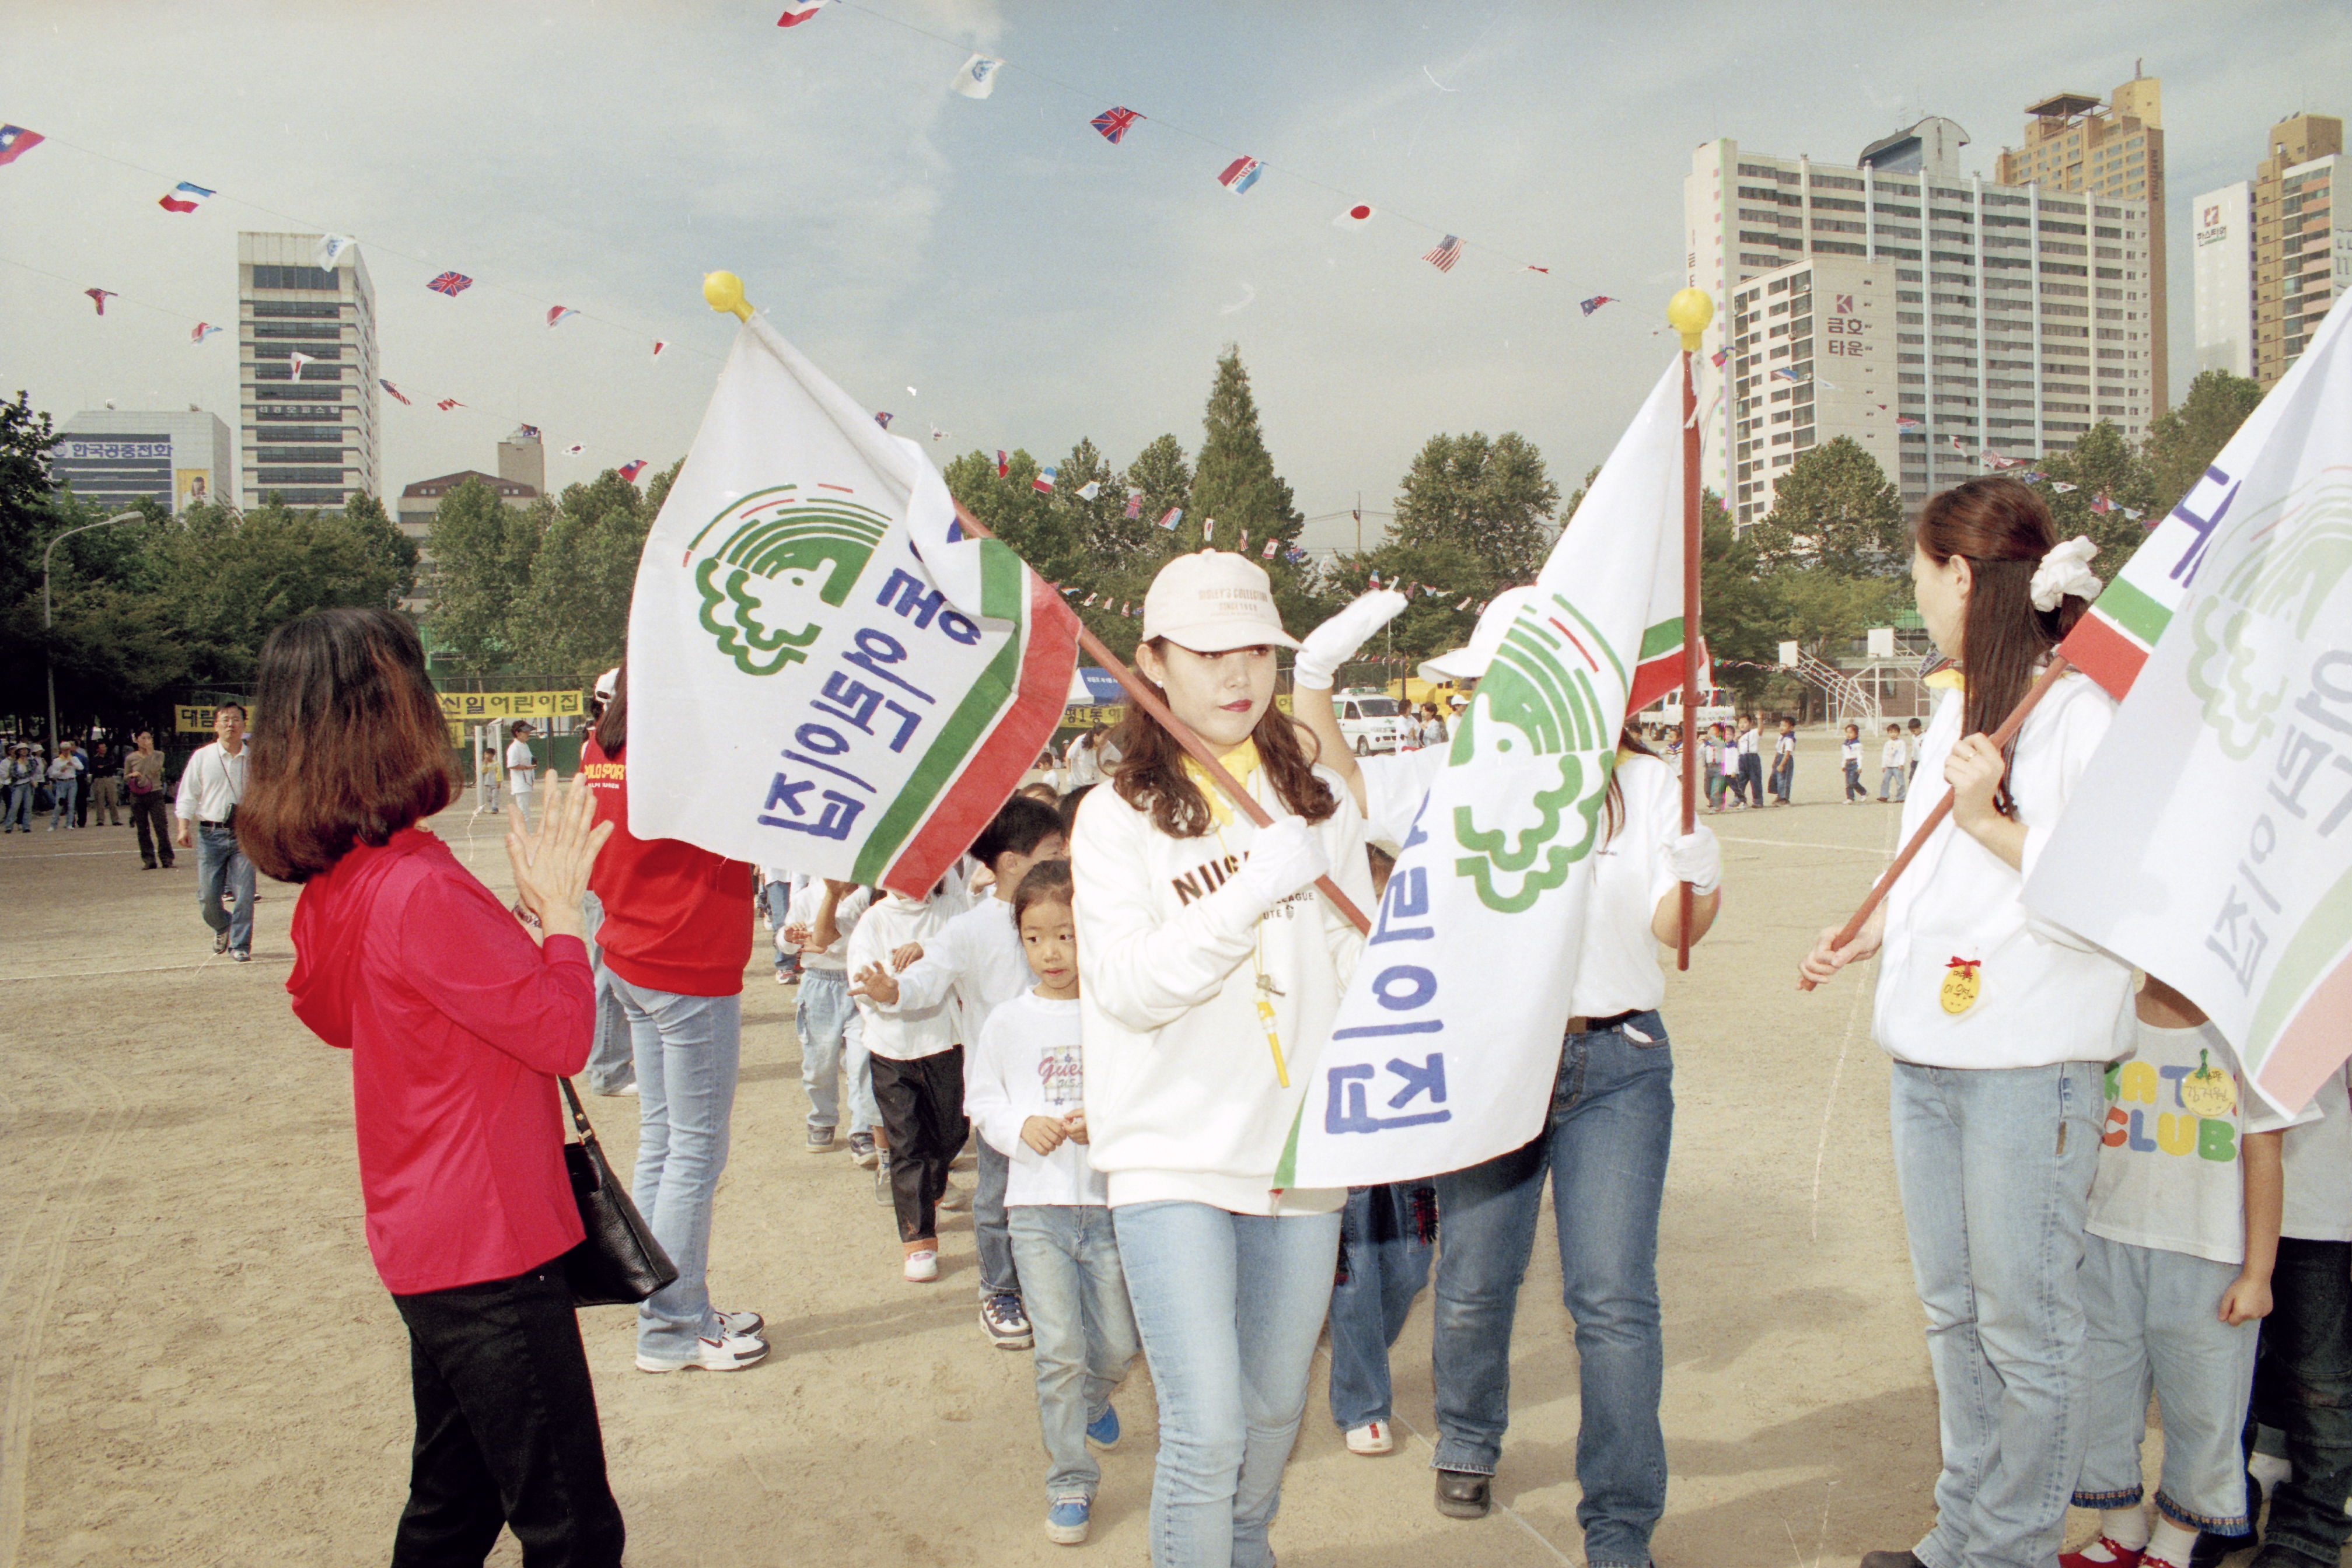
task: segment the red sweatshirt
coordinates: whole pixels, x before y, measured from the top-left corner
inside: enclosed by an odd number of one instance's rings
[[[625,759],[610,759],[592,737],[583,749],[580,779],[596,791],[597,822],[612,821],[616,829],[597,857],[589,883],[605,911],[596,937],[604,961],[618,977],[635,986],[681,995],[712,997],[740,995],[752,945],[754,897],[751,867],[676,840],[639,840],[628,829]]]
[[[287,984],[295,1014],[325,1042],[352,1051],[357,1145],[370,1249],[385,1286],[401,1295],[512,1277],[546,1262],[578,1244],[583,1234],[564,1165],[556,1076],[580,1071],[591,1050],[594,1020],[593,981],[583,944],[563,936],[536,946],[507,908],[431,833],[412,826],[378,849],[362,845],[302,890],[292,925],[299,960]]]

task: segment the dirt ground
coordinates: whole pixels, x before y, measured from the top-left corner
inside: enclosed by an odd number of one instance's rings
[[[410,1422],[404,1333],[364,1250],[345,1061],[292,1019],[284,993],[295,889],[264,883],[251,964],[215,960],[194,904],[194,852],[173,872],[142,870],[129,826],[0,838],[0,1565],[369,1563],[383,1560],[404,1494]],[[1850,1564],[1863,1550],[1909,1546],[1931,1521],[1935,1409],[1889,1157],[1885,1061],[1868,1038],[1869,975],[1808,997],[1794,988],[1794,964],[1815,931],[1848,912],[1895,846],[1895,809],[1840,803],[1832,740],[1817,733],[1803,742],[1794,806],[1711,818],[1727,851],[1726,913],[1665,1005],[1677,1061],[1678,1123],[1662,1238],[1671,1494],[1654,1552],[1663,1565]],[[765,1314],[774,1354],[746,1374],[648,1376],[633,1370],[633,1312],[606,1307],[582,1315],[635,1568],[783,1563],[1142,1563],[1156,1423],[1143,1367],[1118,1398],[1129,1437],[1107,1460],[1093,1542],[1075,1550],[1046,1542],[1030,1357],[992,1349],[977,1322],[970,1217],[949,1216],[939,1285],[901,1283],[890,1219],[845,1154],[807,1155],[792,1000],[755,951],[731,1157],[718,1207],[710,1272],[719,1304]],[[1452,1522],[1431,1507],[1429,1309],[1424,1299],[1395,1352],[1400,1450],[1372,1460],[1345,1451],[1318,1372],[1274,1537],[1289,1568],[1579,1563],[1576,1362],[1548,1212],[1514,1341],[1514,1416],[1489,1520]],[[496,819],[452,811],[433,824],[494,888],[509,887]],[[635,1101],[589,1100],[621,1170],[635,1157]]]

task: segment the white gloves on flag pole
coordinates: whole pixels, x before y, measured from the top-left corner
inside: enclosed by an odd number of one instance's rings
[[[1255,833],[1247,859],[1235,876],[1268,910],[1330,872],[1330,863],[1325,849],[1304,818],[1284,815]]]
[[[1405,595],[1391,590],[1374,590],[1361,595],[1310,632],[1302,642],[1294,658],[1293,675],[1295,685],[1322,691],[1330,688],[1339,667],[1352,660],[1365,643],[1408,606]]]
[[[1690,883],[1696,894],[1702,895],[1717,892],[1722,882],[1722,861],[1719,842],[1711,829],[1702,824],[1687,834],[1678,835],[1668,845],[1669,863],[1676,881]]]

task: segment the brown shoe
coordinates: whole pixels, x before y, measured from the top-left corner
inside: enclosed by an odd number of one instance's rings
[[[1450,1518],[1472,1520],[1486,1517],[1491,1510],[1491,1476],[1441,1469],[1436,1471],[1435,1503],[1438,1511]]]
[[[1874,1552],[1866,1553],[1861,1558],[1860,1568],[1925,1568],[1925,1564],[1913,1552],[1906,1550],[1891,1552]]]

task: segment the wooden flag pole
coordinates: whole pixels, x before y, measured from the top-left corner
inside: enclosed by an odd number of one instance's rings
[[[1700,616],[1702,540],[1700,480],[1701,435],[1697,428],[1696,357],[1714,308],[1710,297],[1696,287],[1679,291],[1670,303],[1667,316],[1681,338],[1683,381],[1683,489],[1684,493],[1683,609],[1684,664],[1681,785],[1682,832],[1686,836],[1696,830],[1696,789],[1700,758],[1696,741],[1697,679],[1701,653]],[[1689,969],[1691,931],[1695,922],[1696,887],[1686,880],[1680,884],[1680,916],[1677,943],[1677,970]]]
[[[1942,798],[1835,936],[1832,950],[1842,950],[1851,944],[1929,838],[1953,810],[1955,791],[1948,787]],[[2058,679],[2073,666],[2063,656],[2053,653],[2047,667],[1989,739],[1997,749],[2005,750],[2015,738],[2028,716]],[[1817,988],[1810,978],[1801,977],[1800,989],[1810,992]]]

